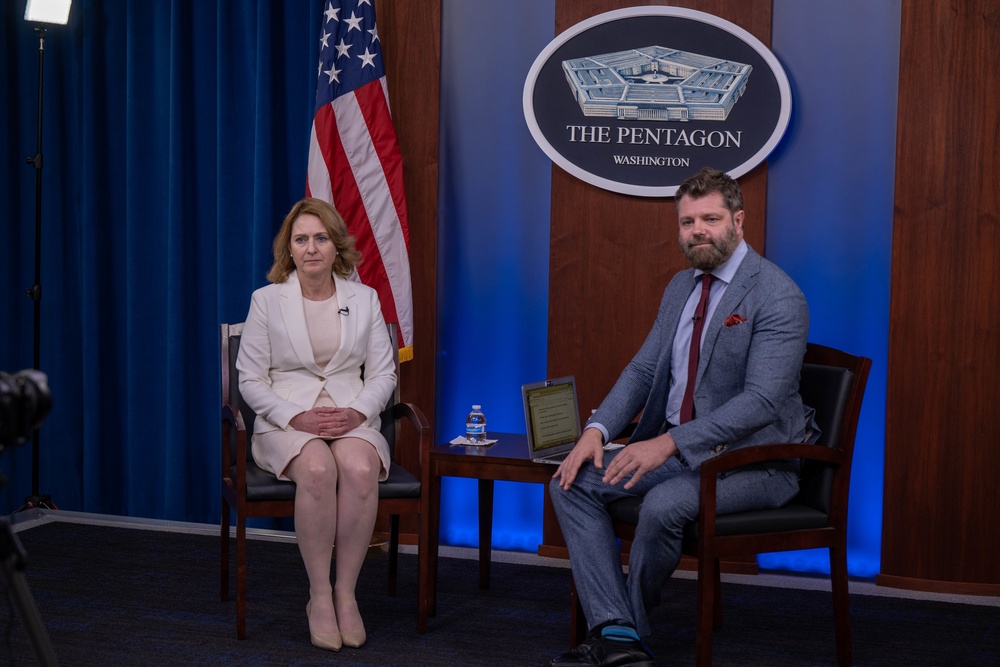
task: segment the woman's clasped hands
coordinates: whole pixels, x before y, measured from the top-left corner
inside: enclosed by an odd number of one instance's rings
[[[323,437],[337,437],[349,432],[362,424],[366,418],[360,412],[352,408],[332,407],[316,407],[310,410],[298,414],[289,421],[289,425],[295,430],[314,434]]]

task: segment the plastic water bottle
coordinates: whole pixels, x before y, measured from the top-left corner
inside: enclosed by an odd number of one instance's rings
[[[487,438],[486,423],[486,417],[482,411],[481,405],[472,405],[472,410],[467,417],[466,424],[466,439],[471,444],[483,444]]]

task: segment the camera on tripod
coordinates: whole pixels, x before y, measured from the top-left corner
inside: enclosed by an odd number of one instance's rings
[[[0,453],[6,446],[23,444],[42,424],[51,407],[51,396],[46,375],[38,370],[26,369],[11,375],[0,371]],[[59,664],[24,576],[26,558],[23,548],[5,517],[0,517],[0,571],[7,583],[7,596],[24,624],[39,664],[46,666]],[[4,482],[0,476],[0,486]]]
[[[33,369],[25,369],[13,374],[0,372],[0,451],[5,446],[23,444],[31,436],[32,432],[41,426],[51,407],[51,398],[46,373]]]

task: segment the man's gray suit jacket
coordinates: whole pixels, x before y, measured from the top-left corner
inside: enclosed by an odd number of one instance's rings
[[[799,288],[781,269],[748,247],[748,252],[706,326],[695,384],[695,419],[669,430],[680,451],[681,457],[691,469],[698,469],[703,461],[727,449],[767,443],[802,442],[807,418],[798,392],[799,376],[807,340],[809,321],[807,302]],[[613,438],[643,411],[630,442],[650,439],[663,432],[670,379],[672,347],[681,312],[695,285],[694,268],[678,273],[665,289],[654,325],[645,340],[591,420],[604,425]]]

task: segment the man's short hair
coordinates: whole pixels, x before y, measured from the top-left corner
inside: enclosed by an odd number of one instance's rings
[[[727,209],[733,214],[743,209],[743,201],[741,189],[738,182],[722,171],[709,167],[703,168],[683,182],[678,188],[675,195],[675,206],[684,195],[697,199],[713,193],[720,193]]]

